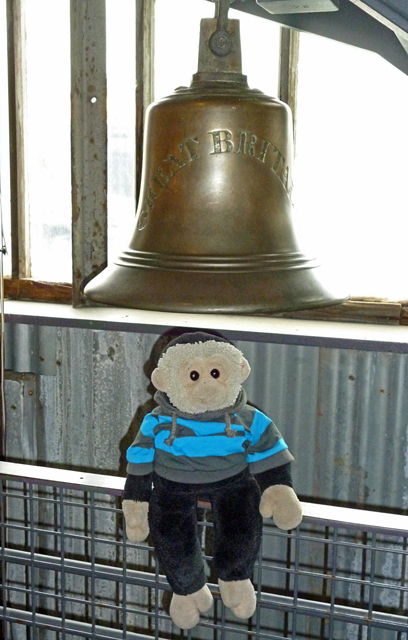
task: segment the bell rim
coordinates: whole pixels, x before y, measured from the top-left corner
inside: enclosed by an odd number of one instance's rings
[[[321,266],[317,259],[309,257],[298,251],[294,252],[280,253],[237,255],[226,256],[220,255],[187,255],[167,254],[136,250],[130,248],[121,252],[113,262],[114,265],[133,268],[154,269],[168,271],[235,274],[236,273],[282,271],[301,269],[314,269]]]
[[[230,315],[265,315],[332,306],[346,301],[350,297],[345,292],[322,284],[331,280],[324,276],[324,270],[322,266],[294,270],[266,271],[260,276],[259,272],[216,273],[212,269],[206,272],[192,271],[184,277],[180,271],[123,266],[112,263],[86,285],[84,292],[88,299],[102,304],[126,308],[141,309],[152,311],[190,313],[218,313]]]

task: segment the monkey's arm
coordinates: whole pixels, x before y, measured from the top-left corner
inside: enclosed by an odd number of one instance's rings
[[[260,507],[260,512],[263,517],[268,518],[273,517],[275,524],[281,529],[287,530],[292,529],[298,526],[302,519],[302,511],[300,503],[292,487],[292,481],[290,467],[290,463],[288,463],[265,471],[255,475],[262,492]]]
[[[139,476],[129,474],[126,479],[123,495],[122,508],[126,525],[126,532],[128,539],[132,542],[142,542],[149,536],[148,514],[148,510],[152,487],[152,473],[148,474]]]
[[[302,519],[302,513],[299,501],[292,487],[292,482],[290,470],[290,464],[293,458],[281,434],[272,420],[262,413],[255,409],[251,430],[252,440],[251,445],[248,449],[247,458],[250,470],[255,476],[260,486],[262,495],[260,505],[260,512],[263,517],[273,517],[275,522],[278,527],[286,530],[296,527]]]
[[[154,429],[157,425],[157,418],[150,413],[144,417],[139,431],[134,442],[127,450],[127,475],[123,495],[122,508],[125,520],[127,537],[133,542],[140,542],[146,539],[149,534],[148,517],[149,502],[152,490],[152,482],[155,451],[154,444]]]
[[[122,498],[123,500],[144,501],[149,502],[152,491],[152,472],[145,475],[134,475],[129,473],[126,479]]]

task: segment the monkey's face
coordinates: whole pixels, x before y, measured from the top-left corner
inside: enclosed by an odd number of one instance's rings
[[[230,362],[225,358],[221,356],[214,356],[210,358],[203,358],[197,357],[182,363],[179,369],[179,386],[184,389],[183,405],[186,401],[189,407],[189,412],[199,413],[228,406],[234,402],[240,390],[240,383],[237,379],[234,383],[232,368]],[[181,398],[177,398],[179,403]]]
[[[228,344],[220,346],[216,341],[196,344],[181,345],[171,348],[163,357],[152,376],[153,384],[160,390],[166,392],[172,404],[181,411],[192,414],[221,409],[233,405],[238,396],[241,389],[241,385],[248,375],[250,370],[248,362],[236,348]]]

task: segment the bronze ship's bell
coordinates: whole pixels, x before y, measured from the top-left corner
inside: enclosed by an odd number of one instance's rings
[[[325,287],[321,266],[300,252],[291,222],[292,206],[291,202],[293,139],[291,112],[287,105],[257,90],[249,89],[246,78],[241,72],[241,52],[238,20],[228,19],[229,0],[218,0],[215,19],[202,19],[201,25],[198,69],[189,88],[180,87],[171,95],[149,106],[147,111],[141,189],[133,236],[128,248],[86,286],[84,294],[94,301],[118,306],[162,311],[245,314],[258,315],[337,304],[346,297]]]

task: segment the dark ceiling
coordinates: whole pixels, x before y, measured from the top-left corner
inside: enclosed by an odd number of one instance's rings
[[[258,3],[254,0],[235,0],[230,4],[232,8],[256,15],[265,19],[269,19],[291,28],[316,34],[376,52],[408,76],[408,0],[338,0],[339,7],[338,11],[281,14],[271,14],[261,6],[262,0]],[[312,6],[313,0],[308,3]]]

